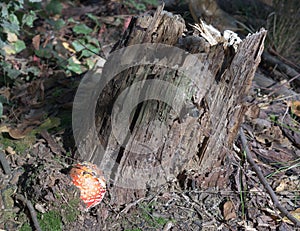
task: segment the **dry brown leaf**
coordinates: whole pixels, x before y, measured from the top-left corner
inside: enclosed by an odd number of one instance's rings
[[[7,153],[12,155],[16,154],[15,150],[10,146],[8,146],[5,150]]]
[[[300,101],[292,101],[290,105],[291,105],[291,109],[292,113],[299,117],[300,117]]]
[[[300,208],[295,209],[297,210],[291,211],[290,210],[290,214],[299,220],[300,220]],[[282,220],[287,223],[292,224],[294,223],[292,222],[286,217],[285,216]]]
[[[0,132],[3,133],[5,132],[9,132],[9,128],[6,126],[1,126],[0,128]]]
[[[33,127],[27,127],[23,130],[24,129],[13,128],[9,128],[9,131],[8,132],[11,138],[12,137],[14,139],[22,139],[28,135],[33,129]]]
[[[276,192],[289,191],[297,191],[299,189],[300,185],[300,179],[297,177],[290,176],[292,177],[288,177],[281,180],[279,184],[276,188]]]
[[[234,205],[232,201],[227,201],[223,206],[223,215],[225,220],[228,220],[236,218],[237,216],[236,214]]]
[[[32,38],[32,44],[35,50],[39,50],[40,46],[40,35],[39,34],[35,36]]]

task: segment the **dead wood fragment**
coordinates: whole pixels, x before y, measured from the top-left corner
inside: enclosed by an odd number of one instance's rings
[[[192,39],[183,35],[185,28],[184,20],[179,15],[173,15],[159,7],[154,14],[147,14],[142,17],[134,18],[121,39],[115,46],[111,55],[102,70],[102,76],[114,76],[113,80],[109,81],[101,77],[101,85],[108,81],[100,95],[96,106],[88,105],[85,101],[81,101],[76,107],[84,112],[91,107],[95,113],[95,123],[91,124],[94,118],[77,120],[89,129],[78,129],[79,133],[78,137],[80,152],[84,154],[83,158],[100,165],[112,185],[110,189],[111,203],[119,205],[131,202],[146,196],[147,188],[153,188],[177,178],[182,171],[189,169],[194,169],[204,174],[221,166],[236,137],[240,125],[247,107],[245,100],[248,93],[263,50],[266,33],[264,29],[242,40],[236,52],[232,47],[225,47],[222,42],[212,46],[201,37],[196,36]],[[113,108],[117,118],[123,118],[124,104],[135,105],[137,99],[142,101],[139,105],[127,114],[130,118],[124,118],[114,130],[111,118]],[[85,85],[92,88],[83,92],[93,92],[95,84],[92,80]],[[121,95],[133,85],[137,86],[132,93],[127,91],[126,95]],[[124,139],[116,139],[115,132],[125,135]],[[106,150],[99,155],[99,144]],[[121,72],[114,71],[120,66],[125,69]],[[190,40],[199,42],[195,44],[188,44]],[[97,128],[97,135],[94,134],[93,125]],[[211,181],[211,187],[218,184]],[[145,100],[145,94],[150,100]],[[88,75],[95,75],[92,71]],[[159,85],[150,84],[151,81]],[[185,94],[178,94],[181,90]],[[129,133],[125,128],[129,127]],[[98,137],[96,141],[92,139]]]
[[[300,73],[295,70],[295,69],[279,60],[279,59],[273,56],[266,52],[265,51],[262,55],[262,58],[264,62],[271,66],[275,66],[281,71],[285,73],[289,78],[289,79],[293,78],[297,76],[299,76]],[[294,79],[294,81],[295,83],[300,86],[300,78],[298,77]]]
[[[31,202],[24,197],[24,196],[20,194],[16,194],[15,198],[18,200],[22,201],[27,207],[30,213],[31,218],[34,224],[35,229],[38,231],[42,231],[42,229],[41,229],[38,221],[36,212]]]
[[[8,175],[12,173],[12,172],[9,165],[7,160],[6,159],[4,152],[1,150],[0,151],[0,162],[4,171],[4,173]]]
[[[283,96],[287,97],[284,99],[292,98],[290,99],[296,100],[300,100],[300,94],[287,87],[286,85],[293,80],[296,76],[287,82],[283,84],[281,84],[274,80],[269,77],[268,77],[263,74],[259,73],[255,73],[254,82],[256,86],[257,87],[263,90],[269,97],[273,95],[278,96]]]
[[[246,158],[249,163],[253,169],[256,173],[261,183],[265,188],[270,196],[273,202],[275,207],[285,216],[297,226],[300,227],[300,221],[289,213],[280,203],[274,191],[269,184],[265,178],[262,172],[258,166],[254,161],[252,157],[251,153],[248,147],[246,138],[242,127],[241,126],[239,133],[240,138],[242,143],[243,148],[246,153]]]

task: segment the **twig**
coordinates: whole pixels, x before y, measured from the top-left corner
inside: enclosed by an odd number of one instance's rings
[[[7,160],[6,159],[4,152],[1,150],[0,151],[0,162],[4,171],[4,172],[6,175],[10,175],[12,172]]]
[[[299,71],[298,73],[295,69],[284,63],[277,58],[271,55],[267,52],[263,52],[262,58],[268,65],[273,66],[277,66],[278,69],[286,74],[289,78],[289,79],[294,77],[298,75],[299,75]],[[298,85],[300,82],[300,80],[296,79],[295,78],[295,81]]]
[[[38,221],[36,212],[31,202],[24,197],[24,196],[20,194],[16,194],[15,198],[18,200],[22,201],[27,206],[31,216],[31,218],[34,224],[35,229],[38,231],[42,231],[42,229],[41,229]]]
[[[263,174],[258,166],[254,161],[251,155],[251,153],[248,147],[246,138],[242,128],[240,128],[240,132],[239,134],[241,139],[242,145],[246,153],[246,158],[249,163],[253,169],[256,173],[260,181],[267,191],[271,198],[273,202],[275,207],[285,216],[297,226],[300,227],[300,221],[290,214],[280,203],[272,188],[271,188],[269,184],[263,175]]]

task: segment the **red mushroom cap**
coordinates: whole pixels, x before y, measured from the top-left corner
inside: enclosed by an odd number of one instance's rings
[[[84,163],[79,163],[73,166],[69,173],[72,179],[74,185],[78,187],[80,191],[80,197],[83,201],[88,209],[95,206],[101,202],[105,194],[106,190],[106,182],[103,175],[102,171],[94,164],[87,162],[82,162]]]

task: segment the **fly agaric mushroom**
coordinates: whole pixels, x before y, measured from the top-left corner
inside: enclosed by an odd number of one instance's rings
[[[73,166],[69,173],[71,178],[74,185],[79,188],[80,192],[80,197],[86,205],[87,209],[91,208],[95,206],[101,202],[105,194],[106,190],[106,185],[104,177],[102,171],[94,164],[87,162],[82,162],[84,163],[79,163]]]

